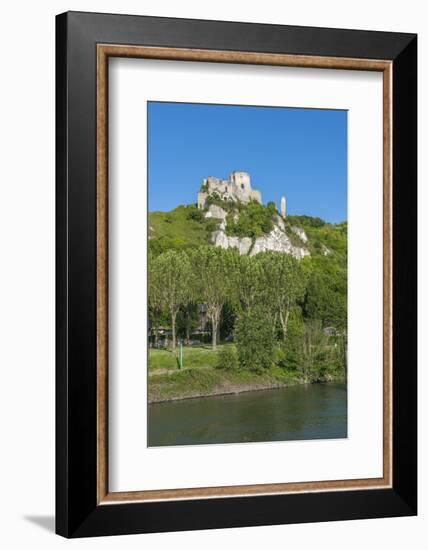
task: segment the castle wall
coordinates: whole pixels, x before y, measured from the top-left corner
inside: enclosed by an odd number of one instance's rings
[[[251,179],[249,174],[245,172],[233,172],[230,176],[230,181],[231,181],[235,184],[238,189],[250,191],[251,189]]]
[[[203,180],[203,183],[206,187],[206,191],[198,192],[198,208],[203,209],[205,206],[206,197],[214,193],[218,193],[221,198],[225,199],[238,200],[244,203],[248,203],[251,200],[255,200],[262,203],[261,193],[257,190],[251,189],[251,179],[249,174],[245,172],[232,172],[227,180],[222,179],[210,176]]]

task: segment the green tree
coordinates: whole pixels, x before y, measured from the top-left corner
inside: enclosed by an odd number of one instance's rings
[[[235,305],[231,301],[227,301],[222,308],[222,312],[220,321],[219,332],[219,340],[233,335],[236,318],[237,313],[237,309]]]
[[[238,309],[242,312],[250,311],[255,305],[263,301],[263,293],[265,292],[264,283],[264,273],[262,264],[257,255],[253,257],[245,255],[239,257],[237,264],[237,280],[236,293],[235,297],[238,298]]]
[[[268,307],[257,304],[237,319],[236,330],[236,342],[240,366],[251,371],[260,372],[272,366],[273,362],[274,344],[275,344],[269,320],[271,315]]]
[[[157,290],[162,308],[168,312],[171,321],[172,339],[172,351],[175,352],[176,348],[176,321],[178,312],[181,307],[188,303],[192,277],[189,259],[186,253],[170,250],[158,256],[152,263],[151,276],[149,280],[149,286],[152,286],[152,281],[157,281]]]
[[[236,212],[230,209],[227,219],[226,234],[235,236],[256,238],[269,233],[273,228],[274,224],[273,219],[276,212],[276,208],[273,202],[269,202],[267,208],[256,201],[251,201],[246,207],[239,210],[239,215],[236,219]]]
[[[197,302],[192,300],[191,296],[189,296],[187,303],[180,308],[179,313],[177,317],[177,334],[181,334],[184,338],[185,345],[189,345],[190,339],[191,334],[193,329],[197,327],[199,319],[199,308]],[[189,287],[190,295],[192,292],[192,283]]]
[[[275,322],[278,318],[285,341],[287,334],[288,321],[293,307],[303,298],[305,290],[305,275],[299,264],[298,260],[288,254],[273,252],[268,252],[260,255],[260,260],[263,266],[264,278],[264,303],[270,305],[275,316]]]
[[[199,222],[203,222],[204,220],[204,216],[203,211],[197,208],[198,207],[194,205],[190,205],[187,207],[186,218],[187,220],[191,220]]]
[[[154,333],[154,344],[157,348],[160,321],[162,313],[162,301],[160,280],[156,271],[156,266],[154,261],[155,257],[149,250],[148,257],[148,295],[149,317]]]
[[[217,368],[225,370],[234,370],[238,369],[239,365],[237,354],[235,346],[231,345],[221,347],[217,360],[216,367]]]
[[[320,320],[308,320],[304,325],[301,341],[302,358],[301,367],[301,373],[305,382],[311,382],[325,379],[329,364],[332,360],[332,350],[334,349],[329,343],[329,336],[323,331]]]
[[[193,253],[193,263],[195,271],[195,277],[198,295],[202,303],[206,304],[207,310],[207,315],[212,325],[212,349],[216,351],[217,345],[217,337],[222,310],[224,305],[231,297],[234,290],[234,267],[236,263],[236,253],[232,251],[209,246],[200,246]]]
[[[305,382],[327,381],[334,379],[346,379],[346,335],[342,333],[332,334],[323,328],[320,320],[310,319],[304,320],[300,307],[295,307],[290,316],[287,340],[281,344],[278,355],[278,365]]]
[[[308,280],[304,304],[304,313],[306,318],[314,320],[320,320],[324,327],[331,326],[342,330],[346,328],[347,320],[347,270],[346,263],[343,259],[327,256],[320,256],[309,259],[304,265],[308,273]]]
[[[189,344],[191,330],[197,326],[199,319],[199,307],[201,300],[200,289],[196,278],[198,259],[196,254],[190,249],[186,249],[186,253],[189,263],[189,268],[190,272],[187,281],[187,286],[186,303],[184,303],[180,311],[183,325],[186,344]]]

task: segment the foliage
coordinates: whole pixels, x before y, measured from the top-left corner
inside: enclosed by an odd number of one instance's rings
[[[191,205],[187,207],[186,218],[188,220],[193,220],[199,222],[203,222],[204,218],[203,211],[199,209],[198,209],[196,205]]]
[[[310,256],[298,261],[290,255],[276,252],[264,252],[251,257],[210,245],[211,233],[218,228],[219,220],[204,217],[204,212],[192,205],[181,206],[170,212],[154,212],[149,215],[149,273],[148,306],[152,333],[157,341],[158,328],[162,326],[172,332],[174,348],[177,334],[189,344],[192,333],[201,323],[200,310],[203,305],[208,319],[206,330],[211,330],[212,356],[200,353],[200,366],[223,366],[220,371],[227,371],[226,366],[239,364],[239,372],[263,373],[275,368],[294,380],[313,381],[346,378],[347,284],[347,222],[332,224],[307,216],[289,216],[284,220],[287,233],[291,235],[291,226],[303,227],[308,237]],[[227,229],[237,235],[255,237],[269,231],[277,214],[275,204],[271,202],[265,207],[254,201],[247,205],[209,195],[208,204],[217,204],[228,212]],[[218,342],[236,342],[237,350],[223,348]],[[196,338],[205,342],[201,333]],[[172,368],[176,368],[176,362],[171,362]],[[237,212],[240,218],[234,221]]]
[[[227,220],[226,233],[231,236],[257,238],[271,232],[274,226],[273,218],[276,213],[276,208],[274,202],[269,202],[266,208],[257,201],[251,201],[246,208],[241,211],[238,218],[233,211],[228,213]]]
[[[182,305],[178,313],[177,320],[177,335],[184,340],[185,345],[189,344],[191,334],[193,330],[197,328],[199,321],[199,305],[196,300],[196,296],[192,296],[193,288],[189,288],[189,296],[186,304]]]
[[[242,391],[270,387],[279,387],[299,382],[279,368],[272,367],[259,373],[242,369],[193,368],[159,373],[152,371],[148,388],[149,402],[164,401],[169,399],[229,393],[236,393],[237,389]]]
[[[193,205],[181,206],[170,212],[151,212],[149,215],[148,227],[149,225],[149,251],[155,256],[172,249],[179,250],[184,250],[192,248],[199,245],[208,245],[210,242],[211,232],[218,228],[218,221],[211,219],[205,219],[197,208]],[[199,211],[202,215],[194,214]]]
[[[260,258],[265,276],[265,290],[264,303],[268,305],[280,323],[283,339],[287,336],[288,321],[292,308],[303,298],[305,290],[305,275],[300,266],[299,262],[290,255],[273,252],[268,252],[260,255]]]
[[[302,263],[307,273],[308,279],[304,304],[304,313],[307,318],[312,320],[316,319],[321,321],[323,327],[331,326],[341,329],[346,328],[347,318],[347,268],[345,263],[336,258],[328,256],[317,256],[319,257],[308,258]]]
[[[343,334],[331,335],[323,329],[319,320],[310,319],[304,320],[300,309],[296,308],[291,315],[287,340],[282,343],[278,357],[277,364],[289,373],[294,373],[305,382],[315,382],[336,379],[344,379],[346,375],[346,358],[345,354],[346,340]]]
[[[172,348],[175,352],[176,342],[176,320],[179,308],[188,303],[191,298],[191,289],[195,286],[191,283],[193,277],[188,256],[183,252],[178,252],[174,250],[170,250],[159,256],[151,261],[151,267],[149,271],[149,285],[157,287],[159,296],[159,301],[162,305],[164,310],[168,311],[171,319],[172,331]]]
[[[214,350],[217,344],[217,337],[222,310],[224,305],[232,296],[234,288],[234,266],[236,262],[236,252],[214,247],[200,247],[191,252],[193,271],[195,278],[196,293],[200,298],[202,303],[206,304],[207,310],[207,314],[212,324],[212,344]]]
[[[291,225],[294,225],[303,227],[307,227],[318,228],[323,227],[327,223],[318,217],[313,217],[304,215],[302,216],[287,216],[287,219]]]
[[[232,212],[241,209],[242,205],[230,198],[226,199],[222,198],[218,193],[214,192],[206,197],[205,202],[205,210],[207,210],[211,205],[215,205],[220,207],[227,212]]]
[[[217,355],[217,359],[216,368],[227,370],[235,370],[239,368],[238,358],[235,346],[222,346],[218,354]]]
[[[237,311],[248,311],[257,304],[263,301],[263,295],[266,291],[265,284],[265,278],[262,263],[259,256],[252,257],[244,255],[239,257],[237,264],[236,274],[238,282],[235,295]]]
[[[273,364],[274,339],[269,321],[270,317],[270,311],[265,306],[257,305],[240,317],[237,322],[236,331],[236,342],[240,366],[244,369],[257,372],[261,372],[265,369],[270,368]]]
[[[207,218],[205,222],[205,229],[209,235],[218,228],[218,220],[214,218]]]
[[[157,274],[153,256],[149,250],[148,261],[148,277],[149,281],[148,290],[148,298],[149,314],[155,334],[155,344],[157,344],[158,338],[158,332],[161,320],[163,307],[162,283]]]
[[[237,310],[233,303],[233,302],[230,298],[224,305],[222,311],[220,322],[219,331],[219,340],[223,341],[226,339],[230,340],[233,338],[233,334],[236,321],[237,314]]]

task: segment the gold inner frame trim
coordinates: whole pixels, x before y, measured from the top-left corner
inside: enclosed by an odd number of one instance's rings
[[[392,486],[392,252],[392,61],[346,58],[195,49],[97,44],[97,246],[97,457],[97,504],[102,505],[124,502],[131,502],[248,496],[252,495],[384,488]],[[373,71],[383,72],[383,476],[378,478],[263,484],[232,486],[120,492],[109,492],[108,483],[108,61],[109,57],[120,57],[226,63]]]

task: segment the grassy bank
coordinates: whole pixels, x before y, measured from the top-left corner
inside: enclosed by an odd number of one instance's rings
[[[261,374],[241,370],[229,371],[209,367],[198,369],[186,369],[169,373],[156,374],[149,377],[149,403],[196,397],[208,396],[283,387],[295,383],[299,383],[299,379],[294,379],[284,374],[280,368],[273,368]]]
[[[284,387],[305,382],[297,374],[289,372],[277,366],[270,368],[259,374],[254,372],[242,369],[227,370],[216,368],[218,352],[213,352],[209,347],[200,347],[196,348],[183,348],[184,368],[179,370],[175,356],[170,351],[160,350],[149,350],[149,403],[197,397],[217,395]]]
[[[217,360],[217,352],[214,352],[208,344],[207,346],[195,347],[183,347],[183,364],[184,368],[215,367]],[[158,370],[177,370],[178,366],[177,357],[170,350],[158,350],[150,349],[149,354],[149,372],[153,373]]]

